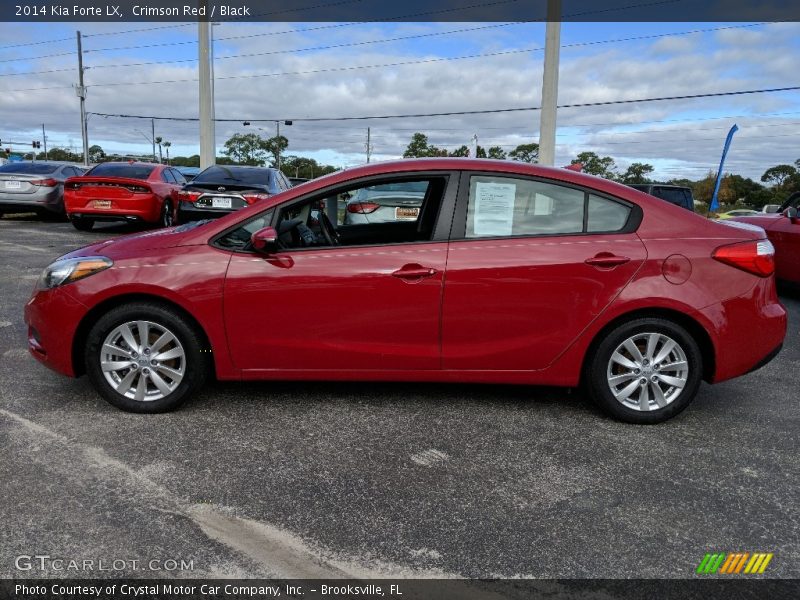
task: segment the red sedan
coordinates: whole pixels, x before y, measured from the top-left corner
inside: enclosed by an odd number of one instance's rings
[[[617,183],[563,169],[546,168],[510,161],[458,159],[421,159],[366,165],[314,180],[222,218],[90,245],[60,258],[46,269],[25,311],[31,354],[49,367],[70,377],[86,373],[100,394],[117,407],[133,412],[159,412],[178,407],[212,375],[221,380],[360,380],[439,381],[585,386],[593,398],[614,417],[634,423],[657,423],[678,414],[696,396],[702,379],[714,383],[742,375],[769,361],[780,350],[786,330],[786,314],[775,293],[773,247],[759,228],[719,224]],[[345,224],[346,201],[365,187],[388,184],[425,190],[416,219]]]
[[[776,251],[776,277],[780,280],[800,286],[800,217],[797,212],[800,208],[800,191],[790,196],[782,205],[778,213],[761,213],[744,217],[737,217],[732,220],[758,225],[766,231],[767,236],[774,246]]]
[[[185,178],[175,169],[165,165],[130,162],[110,162],[99,164],[82,176],[68,179],[65,184],[64,201],[67,214],[76,229],[83,231],[91,230],[96,221],[114,221],[143,222],[168,227],[173,224],[175,199],[185,182]]]

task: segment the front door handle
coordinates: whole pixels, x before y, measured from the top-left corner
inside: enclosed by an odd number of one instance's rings
[[[602,252],[591,258],[585,260],[586,264],[599,268],[613,268],[624,264],[630,261],[630,258],[622,256],[618,256],[607,252]]]
[[[419,281],[425,278],[434,276],[437,272],[437,270],[414,263],[405,265],[400,269],[392,273],[392,276],[408,281]]]

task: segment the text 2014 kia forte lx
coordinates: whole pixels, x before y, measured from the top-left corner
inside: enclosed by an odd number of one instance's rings
[[[96,243],[59,258],[46,269],[25,311],[31,353],[41,362],[70,377],[86,373],[100,393],[116,407],[135,412],[158,412],[178,407],[211,375],[223,380],[375,380],[484,382],[586,387],[593,398],[614,417],[636,423],[657,423],[680,413],[696,395],[701,381],[719,382],[747,373],[768,361],[782,347],[787,316],[775,293],[773,248],[759,227],[723,225],[613,182],[569,171],[506,161],[458,159],[423,159],[368,165],[309,182],[220,219]],[[346,218],[347,202],[362,189],[385,185],[412,190],[421,198],[416,217],[350,224]]]

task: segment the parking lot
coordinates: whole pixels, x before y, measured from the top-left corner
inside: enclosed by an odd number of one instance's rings
[[[133,230],[117,225],[99,225],[92,233],[77,233],[69,223],[45,223],[23,215],[0,219],[0,439],[5,450],[0,466],[0,517],[5,529],[0,545],[1,577],[42,575],[15,569],[15,556],[41,554],[72,559],[115,558],[140,561],[191,561],[193,568],[170,576],[397,577],[690,578],[706,552],[774,552],[767,574],[774,577],[800,578],[800,456],[797,452],[800,418],[797,381],[800,362],[800,294],[781,295],[790,315],[786,345],[778,358],[756,373],[712,387],[705,385],[687,412],[661,426],[632,426],[609,420],[577,392],[509,386],[366,383],[213,383],[179,412],[160,415],[129,415],[106,404],[84,379],[70,380],[47,370],[28,355],[22,311],[41,270],[56,256],[96,240]],[[126,567],[122,574],[158,577],[164,570],[144,573]]]

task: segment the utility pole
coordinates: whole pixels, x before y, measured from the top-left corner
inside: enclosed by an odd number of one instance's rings
[[[470,158],[477,158],[478,141],[478,137],[477,134],[474,134],[471,141]]]
[[[156,159],[156,152],[155,145],[156,147],[155,138],[155,132],[154,119],[151,119],[151,130],[152,150],[153,160],[155,163]]]
[[[84,163],[85,167],[89,165],[88,129],[85,105],[86,91],[84,84],[84,71],[82,57],[82,43],[81,32],[77,30],[77,45],[78,59],[79,81],[77,92],[80,98],[81,120],[81,128],[83,145]]]
[[[277,132],[276,137],[277,161],[276,159],[277,170],[280,171],[281,169],[281,158],[280,135],[280,121],[276,121],[276,128]]]
[[[366,152],[366,162],[370,164],[371,149],[372,151],[371,142],[371,129],[369,126],[367,129]]]
[[[548,0],[544,64],[540,118],[539,163],[546,166],[553,166],[555,162],[555,145],[559,66],[561,19],[561,0]]]
[[[214,101],[212,73],[211,34],[212,23],[200,21],[198,26],[199,93],[200,133],[200,168],[204,169],[215,164],[215,140]]]
[[[45,126],[46,125],[42,124],[42,128],[43,140],[44,148],[45,160],[48,160],[47,143],[47,138],[45,130]]]

